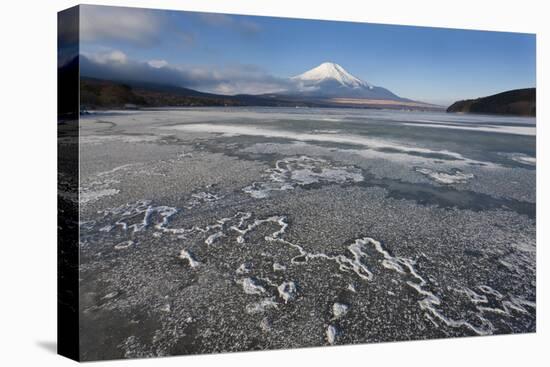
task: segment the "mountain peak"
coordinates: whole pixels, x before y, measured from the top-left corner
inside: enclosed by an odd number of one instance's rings
[[[336,63],[328,61],[321,63],[317,68],[321,67],[326,68],[343,69],[341,66]]]
[[[371,99],[376,100],[384,100],[403,101],[405,100],[387,89],[379,86],[375,86],[355,76],[348,72],[340,65],[333,62],[327,61],[299,75],[290,78],[293,85],[286,93],[292,95],[306,96],[324,99],[337,98]]]
[[[333,80],[345,87],[352,88],[373,88],[370,84],[354,76],[348,72],[341,66],[333,62],[326,61],[314,68],[292,78],[294,80],[310,83],[317,83],[324,82],[328,80]]]

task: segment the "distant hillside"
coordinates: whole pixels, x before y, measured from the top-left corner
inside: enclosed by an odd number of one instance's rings
[[[474,99],[464,100],[453,103],[447,110],[447,112],[480,113],[489,114],[501,114],[527,116],[536,116],[536,88],[527,88],[508,91],[490,96]]]
[[[258,95],[221,95],[201,92],[191,89],[176,86],[137,81],[111,80],[106,80],[82,76],[80,82],[80,101],[81,109],[127,108],[154,107],[169,107],[218,106],[254,106],[277,107],[338,107],[371,108],[415,109],[426,110],[441,110],[441,107],[412,101],[377,100],[353,98],[314,98],[305,96],[270,94]]]
[[[130,105],[134,105],[138,107],[186,106],[237,106],[242,104],[234,98],[198,92],[193,90],[182,88],[144,83],[134,83],[118,82],[82,77],[80,83],[80,98],[81,106],[88,108],[118,108]]]

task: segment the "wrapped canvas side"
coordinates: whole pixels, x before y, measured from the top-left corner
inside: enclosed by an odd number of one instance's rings
[[[78,58],[79,42],[79,7],[74,7],[58,13],[58,119],[57,123],[58,137],[58,266],[58,353],[74,360],[79,360],[79,320],[78,311],[79,235],[79,128],[79,62]]]

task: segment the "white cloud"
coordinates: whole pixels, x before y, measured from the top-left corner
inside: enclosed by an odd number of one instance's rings
[[[168,63],[166,60],[158,59],[154,59],[147,62],[149,66],[156,68],[160,68],[164,67],[168,65]]]
[[[94,53],[92,54],[85,54],[83,55],[99,64],[115,63],[118,64],[124,64],[128,62],[128,58],[126,54],[121,51],[117,50],[110,50],[110,51]]]
[[[82,53],[81,64],[82,75],[101,79],[138,81],[180,86],[202,91],[229,95],[238,94],[260,94],[277,92],[296,88],[295,83],[288,78],[281,78],[273,76],[253,65],[236,64],[220,68],[202,66],[174,65],[162,59],[153,59],[145,62],[133,60],[120,51],[116,50],[111,50],[107,52],[89,53]]]

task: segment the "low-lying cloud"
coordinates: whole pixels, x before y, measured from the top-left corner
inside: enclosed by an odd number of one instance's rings
[[[276,77],[253,65],[232,65],[221,68],[198,67],[169,64],[166,60],[156,59],[145,61],[132,60],[123,52],[116,50],[92,54],[86,53],[80,55],[80,68],[82,76],[111,80],[144,82],[171,85],[194,89],[199,91],[230,95],[239,94],[258,94],[279,92],[295,88],[295,84],[291,79]]]

